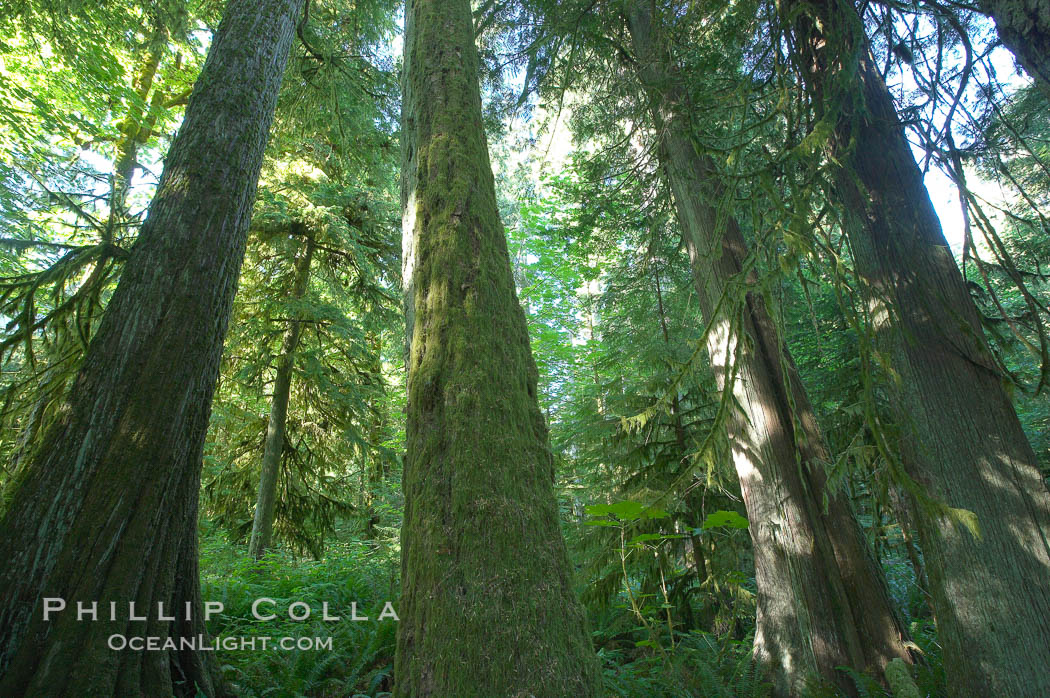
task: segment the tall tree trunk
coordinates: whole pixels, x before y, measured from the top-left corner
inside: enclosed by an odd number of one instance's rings
[[[369,423],[367,435],[368,450],[362,457],[362,503],[366,522],[364,536],[369,539],[374,538],[377,532],[376,527],[380,519],[375,507],[376,493],[386,479],[387,457],[381,444],[386,426],[386,410],[382,392],[378,392],[369,398]],[[384,384],[382,355],[383,347],[383,338],[381,330],[368,333],[366,340],[374,361],[371,368],[372,379],[380,386]]]
[[[265,437],[257,501],[248,552],[252,558],[258,560],[264,555],[271,543],[275,509],[277,485],[286,432],[288,408],[295,355],[302,329],[301,319],[292,318],[283,338],[280,353],[277,359],[270,413]],[[298,301],[304,297],[308,288],[310,267],[314,251],[314,241],[308,235],[302,253],[295,262],[292,298]]]
[[[180,639],[204,634],[197,564],[196,519],[203,444],[224,338],[244,250],[246,232],[278,90],[301,4],[299,0],[231,0],[165,165],[159,188],[122,276],[69,395],[69,410],[48,432],[0,527],[0,591],[0,696],[53,695],[141,696],[216,694],[209,653],[180,648]],[[140,652],[110,650],[107,639],[111,636],[173,638],[176,649]],[[43,621],[43,598],[64,598],[67,609]],[[98,621],[77,620],[77,603],[97,603]],[[147,621],[130,620],[130,602]],[[158,604],[177,621],[160,620]],[[116,620],[110,620],[110,601],[116,609]]]
[[[808,673],[816,673],[852,692],[852,681],[836,669],[843,665],[880,674],[890,660],[910,657],[902,641],[904,632],[894,610],[881,570],[874,562],[845,494],[826,492],[823,467],[829,460],[812,410],[793,363],[759,292],[748,292],[740,304],[731,297],[745,280],[742,270],[748,251],[737,224],[731,217],[722,222],[707,201],[715,200],[719,188],[712,162],[695,151],[683,84],[660,40],[648,2],[631,1],[627,18],[638,65],[639,79],[650,98],[664,167],[669,179],[705,320],[714,324],[706,342],[719,387],[728,386],[743,412],[734,411],[729,420],[731,450],[749,517],[755,558],[757,597],[756,657],[769,669],[778,695],[797,694]]]
[[[133,90],[138,100],[131,103],[127,116],[119,126],[120,135],[117,144],[110,204],[110,226],[107,231],[107,242],[112,240],[114,234],[113,225],[126,219],[126,202],[137,161],[138,150],[145,111],[152,106],[146,101],[153,87],[156,74],[162,59],[167,52],[169,36],[167,29],[157,19],[138,72],[133,81]]]
[[[409,0],[406,14],[402,176],[404,273],[410,354],[408,363],[407,452],[403,478],[405,509],[402,537],[402,591],[395,673],[396,696],[598,696],[598,668],[582,608],[576,599],[553,488],[555,470],[537,397],[538,374],[531,353],[524,315],[517,299],[482,124],[477,55],[469,0]]]
[[[878,343],[897,377],[892,381],[903,429],[901,455],[908,476],[934,501],[920,499],[915,511],[950,688],[954,695],[1050,695],[1050,497],[1030,447],[984,339],[978,314],[949,248],[890,97],[871,56],[858,15],[852,5],[836,0],[803,3],[783,2],[784,16],[793,18],[799,64],[829,139],[826,146],[835,163],[834,187],[845,213],[844,225],[871,312]],[[981,536],[975,537],[953,516],[946,516],[936,503],[975,513]]]
[[[994,19],[999,37],[1003,45],[1008,48],[1046,96],[1050,99],[1050,5],[1044,0],[979,0],[978,5],[982,11]]]

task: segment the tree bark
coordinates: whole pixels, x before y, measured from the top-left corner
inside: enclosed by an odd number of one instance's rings
[[[504,231],[500,222],[482,120],[470,0],[409,0],[406,12],[405,71],[403,82],[403,261],[410,350],[408,364],[407,451],[403,479],[405,509],[402,536],[402,590],[395,672],[395,696],[418,698],[433,696],[599,696],[598,668],[582,608],[574,596],[571,569],[561,531],[553,486],[555,473],[537,393],[538,374],[530,350],[525,318],[515,292]]]
[[[0,695],[162,696],[222,693],[209,654],[187,649],[139,652],[110,650],[107,638],[116,635],[181,639],[204,634],[197,565],[196,522],[203,441],[265,145],[301,2],[297,0],[231,0],[187,109],[184,122],[172,146],[150,211],[68,398],[69,410],[45,433],[43,443],[2,522],[0,590]],[[43,598],[64,598],[67,610],[43,621]],[[77,620],[76,603],[98,603],[98,621]],[[130,601],[147,621],[130,620]],[[161,620],[157,603],[178,621]],[[116,606],[116,620],[110,620],[110,602]]]
[[[946,241],[889,94],[874,63],[856,10],[844,1],[824,0],[806,3],[782,2],[784,16],[793,18],[799,65],[828,138],[826,148],[836,164],[833,177],[857,271],[865,290],[878,345],[897,376],[890,380],[902,426],[901,460],[919,498],[915,511],[951,694],[956,695],[1050,695],[1050,497],[1031,449],[985,342],[977,312]],[[944,515],[943,505],[975,513],[981,536],[975,538],[955,517]]]
[[[151,106],[147,101],[154,84],[154,80],[162,59],[167,52],[169,36],[166,27],[162,26],[158,19],[146,48],[139,71],[133,81],[133,90],[139,101],[131,103],[128,114],[119,127],[120,136],[117,142],[116,155],[110,201],[111,214],[110,219],[111,225],[107,233],[107,241],[111,241],[114,235],[113,224],[123,221],[126,217],[126,202],[137,161],[138,150],[145,112]]]
[[[364,536],[369,539],[375,538],[380,517],[375,507],[376,496],[379,488],[386,480],[388,459],[381,443],[386,426],[386,412],[381,393],[369,397],[370,421],[367,434],[368,450],[362,457],[362,508],[365,519]],[[382,362],[383,340],[382,331],[368,332],[366,340],[374,361],[371,369],[372,377],[382,385],[383,381],[383,369]]]
[[[298,346],[303,323],[297,318],[291,320],[282,341],[281,351],[277,359],[271,405],[264,445],[257,502],[249,545],[249,555],[256,560],[260,560],[270,546],[274,521],[278,478],[285,440],[288,407],[296,350]],[[308,290],[310,267],[314,251],[314,241],[308,236],[303,251],[295,263],[292,298],[300,301]]]
[[[979,6],[982,11],[994,19],[1001,43],[1012,52],[1017,60],[1046,96],[1050,99],[1050,5],[1044,0],[980,0]]]
[[[754,282],[742,272],[749,251],[733,217],[722,219],[707,201],[716,200],[719,188],[713,164],[694,148],[686,92],[669,56],[659,45],[659,32],[647,2],[631,1],[627,15],[641,83],[648,96],[659,139],[660,154],[670,185],[705,320],[713,324],[706,343],[719,388],[728,388],[743,411],[734,410],[729,419],[730,445],[749,519],[755,559],[757,594],[756,658],[768,669],[778,695],[798,695],[809,674],[818,674],[852,693],[852,680],[836,668],[846,666],[880,675],[893,658],[911,659],[903,641],[906,635],[893,607],[881,569],[875,564],[845,494],[826,491],[824,465],[829,459],[810,404],[793,363],[759,292],[741,290],[739,286]],[[743,302],[732,300],[743,292]]]

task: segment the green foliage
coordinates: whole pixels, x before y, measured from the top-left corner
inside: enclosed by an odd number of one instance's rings
[[[734,511],[717,511],[707,516],[702,524],[702,528],[707,529],[728,527],[726,528],[745,529],[749,526],[748,520]]]
[[[398,263],[395,137],[391,113],[396,82],[383,45],[392,30],[390,10],[375,2],[350,4],[311,3],[310,22],[303,30],[305,39],[286,75],[254,213],[252,231],[224,356],[223,373],[207,445],[203,509],[237,541],[245,540],[251,529],[275,363],[291,320],[303,327],[294,355],[292,387],[278,482],[275,522],[276,539],[318,557],[341,519],[354,518],[371,531],[379,521],[377,511],[392,500],[376,501],[397,460],[390,446],[399,431],[387,386],[403,344],[401,324],[396,312]],[[294,259],[309,239],[315,250],[305,295],[293,297]],[[337,27],[349,24],[368,28],[348,43]]]
[[[602,504],[590,505],[586,507],[586,513],[600,517],[605,516],[614,521],[626,522],[645,519],[667,518],[669,514],[663,510],[647,506],[638,502],[626,500],[610,504]]]
[[[756,603],[749,526],[730,459],[723,420],[735,405],[717,393],[702,341],[704,329],[660,165],[647,97],[639,92],[620,2],[476,2],[475,19],[490,136],[514,276],[538,370],[538,399],[550,431],[564,530],[583,590],[608,694],[620,696],[762,696],[770,693],[750,657]],[[255,597],[357,606],[374,617],[383,600],[396,601],[404,434],[404,328],[400,316],[399,99],[396,15],[388,2],[312,0],[283,83],[213,410],[204,463],[202,569],[205,598],[227,603],[209,630],[218,635],[333,637],[334,652],[219,652],[226,676],[241,696],[383,695],[391,687],[394,623],[256,621],[248,606]],[[16,0],[0,10],[0,362],[0,481],[9,495],[41,434],[61,413],[64,396],[130,251],[161,160],[206,52],[220,3]],[[908,493],[978,533],[974,514],[926,500],[899,467],[899,442],[906,431],[888,396],[896,375],[874,347],[871,310],[859,303],[852,258],[828,191],[826,148],[833,123],[813,116],[783,51],[783,30],[767,2],[652,2],[668,33],[663,47],[685,79],[696,149],[709,156],[725,191],[715,208],[738,219],[752,252],[747,262],[800,371],[830,451],[829,485],[851,499],[921,656],[910,670],[922,695],[944,695],[946,680],[906,503]],[[867,3],[865,17],[877,56],[927,164],[948,173],[967,211],[964,249],[955,250],[1027,434],[1050,477],[1050,404],[1047,400],[1050,226],[1050,109],[1043,94],[996,77],[989,26],[950,3]],[[292,319],[305,324],[295,357],[287,436],[281,463],[274,554],[254,565],[241,546],[251,526],[276,356]],[[291,298],[294,259],[308,237],[319,246],[305,296]],[[884,695],[873,678],[850,671],[859,695]],[[966,72],[950,52],[969,48],[980,67]],[[811,695],[834,695],[834,689],[814,680]],[[127,187],[117,183],[128,156],[132,163]],[[486,351],[465,341],[457,351]]]
[[[113,4],[28,2],[16,3],[0,16],[5,38],[0,45],[0,313],[6,322],[0,341],[0,362],[3,366],[0,455],[13,462],[13,477],[35,447],[38,435],[54,420],[69,382],[104,309],[141,222],[142,210],[156,183],[157,165],[202,63],[206,44],[192,29],[212,12],[195,3],[159,3],[148,6]]]
[[[920,649],[920,660],[917,665],[915,678],[921,695],[932,696],[945,695],[947,691],[947,679],[941,656],[940,646],[937,642],[936,628],[932,620],[926,619],[911,622],[909,631],[915,643]]]
[[[634,203],[650,196],[646,182],[616,175],[616,157],[603,152],[573,159],[561,172],[529,185],[528,166],[506,177],[507,186],[525,188],[510,236],[521,297],[528,310],[530,332],[540,371],[541,403],[548,414],[571,519],[577,522],[566,534],[583,564],[584,596],[594,610],[615,606],[617,598],[630,600],[623,611],[656,632],[694,627],[732,633],[753,611],[745,540],[727,527],[700,530],[707,513],[732,507],[733,478],[723,459],[724,437],[711,437],[717,405],[708,396],[712,381],[693,343],[700,329],[689,274],[676,250],[665,206],[640,211]],[[633,645],[651,652],[675,654],[668,637],[661,640],[647,631]],[[623,428],[625,420],[644,411],[650,416],[640,428]],[[704,571],[697,570],[694,558],[697,544],[704,552]],[[585,499],[589,491],[599,493],[598,501]]]
[[[688,698],[694,696],[707,696],[731,698],[759,698],[771,695],[771,686],[762,681],[751,656],[751,637],[728,641],[709,634],[695,631],[679,635],[677,643],[665,659],[651,653],[637,643],[630,643],[629,638],[638,636],[615,624],[610,624],[614,616],[599,616],[594,634],[599,656],[603,663],[605,688],[610,694],[624,698]]]
[[[273,552],[260,562],[252,561],[241,547],[232,547],[213,534],[201,539],[202,599],[223,602],[225,610],[211,619],[208,630],[213,637],[271,638],[270,648],[263,652],[260,639],[255,650],[217,650],[225,676],[240,697],[357,695],[378,696],[390,688],[397,621],[391,619],[377,620],[388,600],[397,608],[398,564],[389,551],[356,541],[333,548],[324,561],[306,562]],[[284,650],[273,647],[282,637],[332,639],[332,650]],[[290,619],[286,611],[291,603],[304,602],[312,608],[310,618],[301,622]],[[251,603],[262,597],[275,600],[260,606],[260,615],[276,614],[276,619],[260,621],[252,613]],[[323,621],[322,607],[327,602],[330,616],[342,618],[338,621]],[[368,621],[350,621],[354,602],[359,617],[368,616]]]

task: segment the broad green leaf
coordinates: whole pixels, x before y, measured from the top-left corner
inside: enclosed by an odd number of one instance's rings
[[[721,510],[708,515],[701,526],[705,529],[718,528],[728,528],[743,529],[747,528],[749,524],[748,520],[737,513],[733,511]]]
[[[684,538],[684,535],[672,534],[647,533],[634,536],[628,543],[628,545],[639,545],[645,542],[651,541]]]
[[[669,513],[658,508],[647,506],[639,502],[626,500],[610,504],[604,504],[590,505],[585,508],[586,512],[594,516],[613,516],[622,521],[631,521],[641,519],[652,519],[668,517]]]

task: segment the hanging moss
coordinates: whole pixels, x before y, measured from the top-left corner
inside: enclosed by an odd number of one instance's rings
[[[843,212],[842,220],[862,294],[871,311],[870,323],[879,363],[886,368],[883,382],[899,421],[899,450],[880,445],[895,478],[912,496],[950,695],[1050,695],[1050,623],[1050,543],[1050,498],[1036,458],[1003,384],[1003,374],[985,341],[979,312],[949,247],[890,94],[871,53],[856,9],[848,3],[823,0],[814,3],[786,2],[781,9],[792,21],[798,62],[818,118],[836,125],[826,147],[833,193]]]

